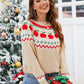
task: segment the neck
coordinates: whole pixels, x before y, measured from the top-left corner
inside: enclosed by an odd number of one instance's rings
[[[40,22],[46,22],[46,14],[38,14],[38,18],[37,21]]]

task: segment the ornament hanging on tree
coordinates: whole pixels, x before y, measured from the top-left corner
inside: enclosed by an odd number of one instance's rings
[[[21,66],[21,62],[18,60],[15,64],[16,67],[20,68]]]
[[[14,33],[14,29],[15,25],[11,23],[9,26],[10,29],[9,30],[10,33]]]
[[[1,35],[2,38],[4,38],[8,35],[4,32],[2,32]]]
[[[4,60],[2,63],[2,66],[5,66],[6,64],[6,62]]]
[[[13,29],[12,25],[10,28],[11,29]]]
[[[7,2],[6,5],[8,8],[10,6],[9,2]]]
[[[8,22],[9,20],[6,16],[4,19],[5,22]]]
[[[19,9],[18,11],[17,7],[14,11],[15,13],[19,13]]]
[[[1,2],[4,2],[6,0],[1,0]]]
[[[16,27],[14,30],[15,35],[16,34],[19,34],[20,32],[20,30]]]

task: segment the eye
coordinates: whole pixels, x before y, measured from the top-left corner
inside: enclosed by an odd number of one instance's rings
[[[36,0],[36,2],[40,2],[40,0]]]

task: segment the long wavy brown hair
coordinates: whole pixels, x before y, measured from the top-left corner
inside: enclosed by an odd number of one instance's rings
[[[60,40],[60,46],[61,48],[65,47],[64,42],[64,34],[63,36],[61,29],[62,31],[60,23],[55,20],[58,19],[58,12],[56,8],[55,7],[55,0],[49,0],[50,2],[50,9],[48,13],[47,14],[46,21],[51,23],[52,26],[55,32],[58,36]],[[34,0],[29,0],[29,15],[28,19],[34,19],[34,20],[38,18],[36,13],[33,8]]]

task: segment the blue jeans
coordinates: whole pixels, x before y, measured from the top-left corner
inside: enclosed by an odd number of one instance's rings
[[[33,74],[25,73],[22,84],[39,84],[39,82],[38,82]],[[48,82],[48,79],[49,77],[53,77],[59,75],[61,73],[58,72],[56,73],[45,74],[45,78]]]

